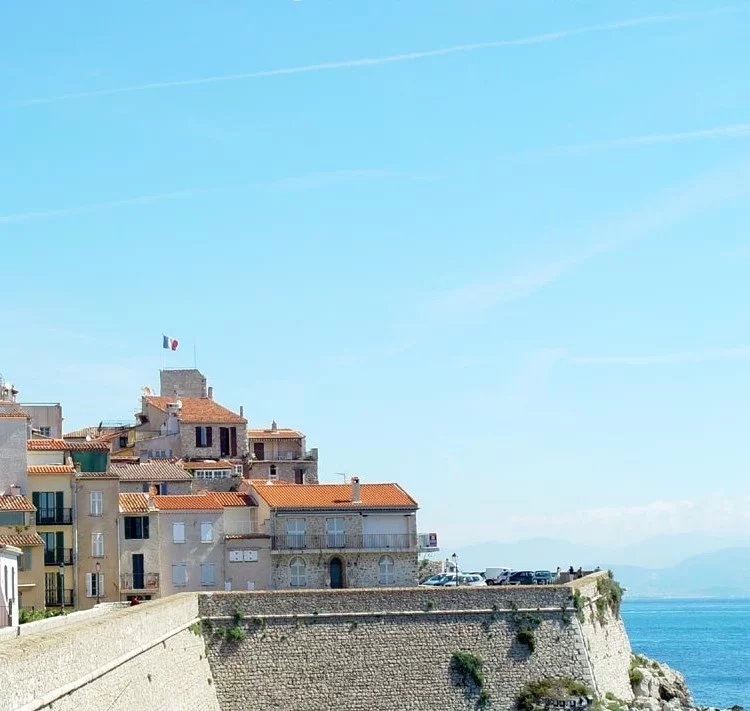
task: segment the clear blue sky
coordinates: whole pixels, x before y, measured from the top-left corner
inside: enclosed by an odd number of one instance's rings
[[[744,1],[471,0],[255,0],[211,3],[181,1],[114,5],[90,2],[6,4],[0,26],[0,230],[3,290],[0,370],[30,400],[62,401],[68,428],[133,416],[143,384],[157,385],[162,333],[182,342],[166,365],[192,366],[193,348],[221,403],[244,407],[252,423],[300,427],[321,451],[323,480],[335,480],[334,472],[360,473],[364,481],[399,481],[422,503],[422,530],[438,530],[446,547],[478,539],[523,537],[555,510],[554,534],[576,538],[595,528],[604,539],[633,540],[651,533],[719,528],[737,536],[750,528],[747,468],[750,389],[750,84],[750,6]]]

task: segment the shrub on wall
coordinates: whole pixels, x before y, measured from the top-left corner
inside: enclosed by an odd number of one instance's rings
[[[586,697],[593,697],[594,693],[592,689],[582,682],[568,677],[560,677],[556,678],[546,678],[529,682],[523,686],[517,699],[517,707],[523,711],[533,711],[537,705],[544,700],[565,701],[575,698]]]
[[[476,707],[480,709],[488,708],[491,701],[489,693],[484,687],[485,683],[485,679],[482,669],[483,661],[479,656],[469,651],[463,650],[457,650],[452,655],[450,667],[453,672],[460,678],[462,684],[470,695],[477,690],[479,691],[476,702]]]
[[[609,609],[615,618],[619,618],[621,605],[623,594],[623,590],[620,584],[614,578],[611,569],[606,577],[600,577],[597,581],[597,592],[600,594],[596,601],[597,617],[600,624],[604,625],[607,621],[607,610]]]

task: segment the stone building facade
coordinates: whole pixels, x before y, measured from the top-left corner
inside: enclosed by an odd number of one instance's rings
[[[279,428],[274,420],[269,429],[248,429],[248,448],[251,464],[250,477],[256,479],[276,480],[298,484],[318,484],[318,452],[317,447],[307,451],[305,435],[298,431],[286,428]]]
[[[409,587],[417,584],[418,540],[416,525],[417,503],[397,484],[361,484],[356,479],[350,484],[295,485],[252,480],[249,485],[249,492],[258,502],[259,531],[267,533],[271,541],[271,581],[273,589],[306,588],[389,587]]]

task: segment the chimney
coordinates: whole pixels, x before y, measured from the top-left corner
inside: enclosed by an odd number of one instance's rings
[[[353,476],[351,479],[351,485],[352,489],[351,494],[351,499],[352,503],[361,503],[360,481],[358,476]]]
[[[148,491],[149,497],[153,497],[157,495],[158,490],[156,485],[154,484],[150,484],[149,487]]]
[[[213,387],[211,386],[209,386],[207,392],[207,396],[209,400],[213,400]]]
[[[275,432],[276,430],[277,432],[277,424],[275,420],[273,420],[271,424],[271,430]]]
[[[22,490],[20,486],[16,485],[11,485],[10,490],[10,495],[13,496],[21,496],[22,494]]]
[[[240,405],[239,411],[240,417],[244,417],[244,406]]]

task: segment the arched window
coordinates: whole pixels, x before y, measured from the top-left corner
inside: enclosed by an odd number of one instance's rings
[[[306,571],[306,564],[303,558],[297,557],[290,560],[290,586],[307,586]]]
[[[379,560],[379,584],[384,585],[392,585],[395,581],[395,567],[393,558],[387,555],[381,557]]]

